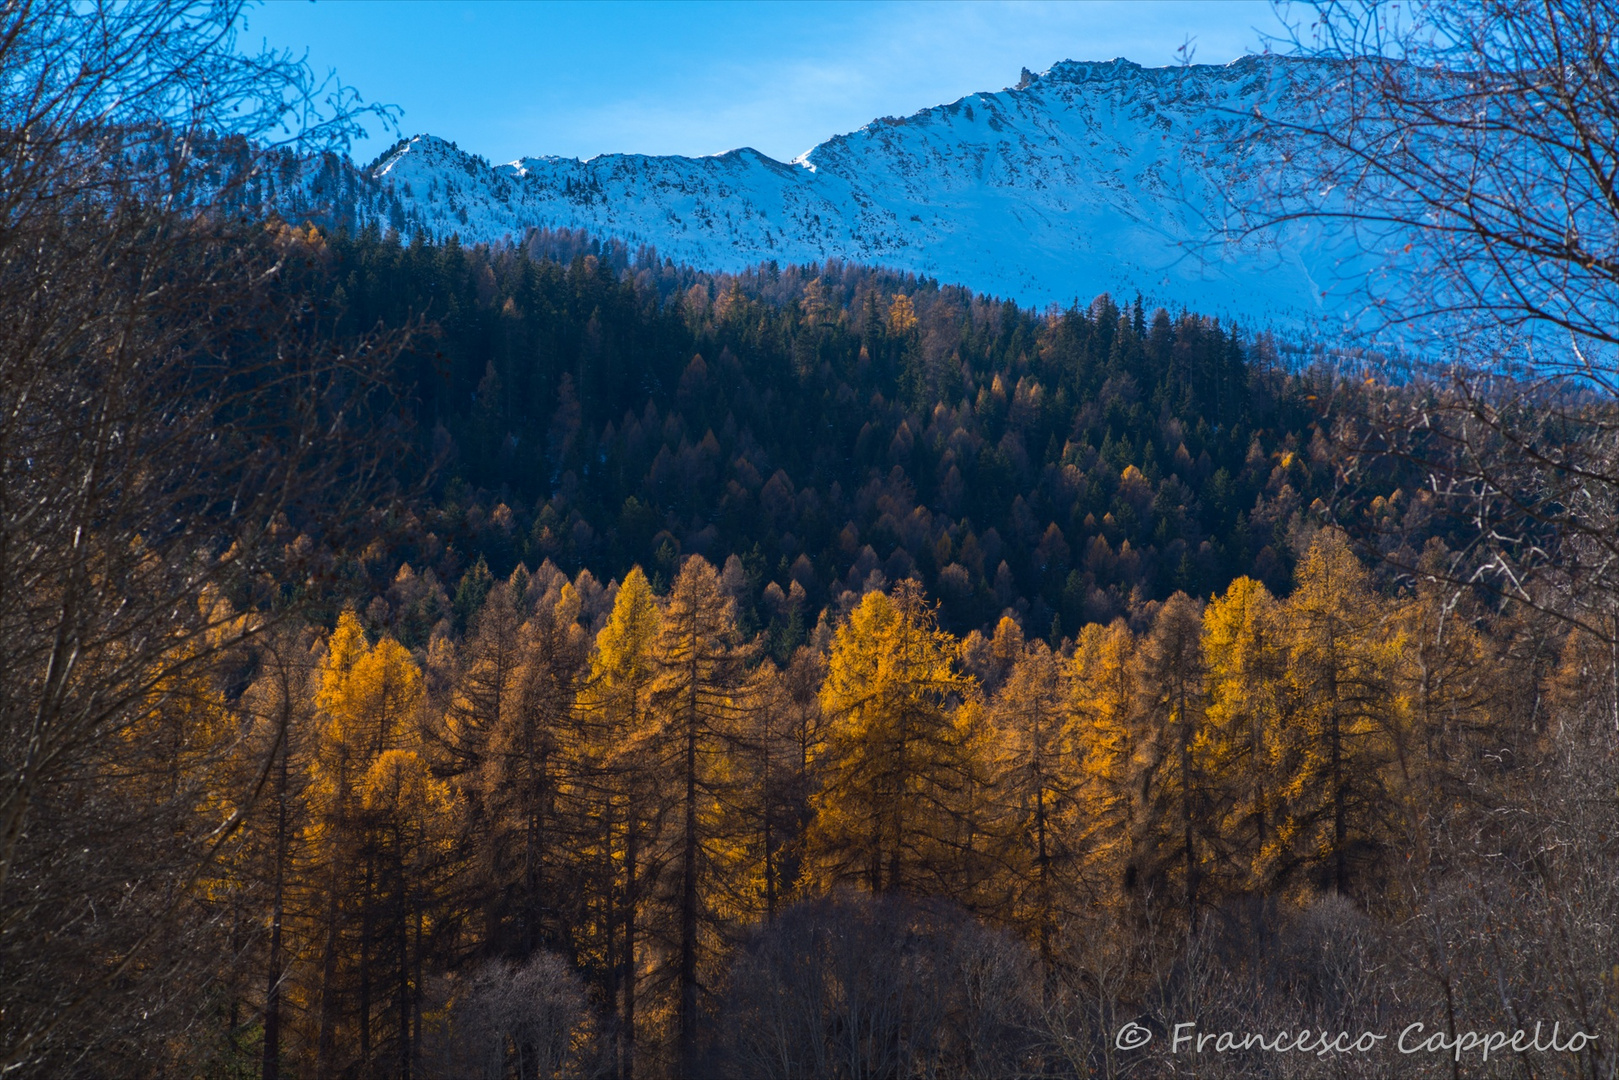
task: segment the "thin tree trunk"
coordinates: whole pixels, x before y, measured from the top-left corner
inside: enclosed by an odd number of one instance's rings
[[[373,913],[371,901],[374,869],[372,853],[368,852],[366,858],[364,885],[361,897],[362,909],[360,948],[359,1055],[361,1075],[369,1073],[371,1062],[371,1011],[370,946]]]
[[[772,822],[772,780],[770,770],[770,734],[768,714],[762,739],[763,759],[762,797],[761,801],[765,887],[766,891],[766,912],[767,922],[774,922],[776,903],[776,872],[773,847]]]
[[[400,1080],[410,1080],[411,1071],[410,980],[409,947],[409,898],[403,854],[403,836],[396,836],[396,868],[398,875],[397,901],[398,905],[396,944],[397,952],[397,1001]]]
[[[318,1080],[328,1080],[335,1072],[336,1034],[339,1006],[336,982],[340,936],[340,922],[341,862],[334,843],[328,880],[328,907],[324,948],[321,999],[321,1024],[318,1039],[316,1074]],[[334,840],[340,840],[345,832],[344,800],[346,796],[346,762],[340,762],[338,784],[338,818],[334,828]]]
[[[326,1080],[334,1074],[335,1039],[338,1007],[336,977],[339,925],[338,888],[334,881],[329,890],[326,935],[323,953],[320,1032],[318,1038],[316,1073],[318,1080]]]
[[[1192,729],[1186,713],[1186,701],[1184,690],[1181,695],[1179,714],[1181,731],[1180,754],[1185,875],[1185,893],[1189,932],[1193,936],[1197,930],[1197,869],[1195,853],[1192,809],[1193,787],[1191,759]]]
[[[622,1080],[633,1080],[636,1045],[636,995],[637,973],[636,953],[637,863],[637,834],[633,798],[628,807],[626,845],[626,882],[624,928],[624,969],[622,1046]]]
[[[283,686],[280,741],[281,758],[277,775],[276,800],[276,832],[271,927],[264,1022],[264,1038],[261,1080],[279,1080],[281,990],[283,975],[283,928],[285,867],[288,845],[287,799],[289,780],[289,728],[290,696]]]
[[[419,1071],[422,1018],[423,955],[424,915],[421,904],[418,903],[415,914],[414,991],[412,998],[412,1021],[410,1054],[413,1075]]]
[[[701,646],[694,632],[691,643],[692,656],[688,696],[685,756],[685,816],[682,861],[680,987],[678,1038],[681,1076],[689,1080],[694,1074],[697,1001],[697,976],[696,969],[698,841],[697,816],[697,650]]]
[[[1335,675],[1330,679],[1329,692],[1332,703],[1330,736],[1331,774],[1334,823],[1334,871],[1335,889],[1341,895],[1348,895],[1348,880],[1346,848],[1347,827],[1346,804],[1343,776],[1341,719],[1337,699],[1337,681]]]
[[[601,865],[600,893],[604,946],[604,969],[607,985],[610,1021],[617,1019],[620,973],[622,966],[622,955],[618,944],[620,917],[620,903],[617,892],[617,870],[614,862],[613,817],[614,809],[612,796],[608,794],[602,818],[604,861]]]
[[[1619,611],[1612,616],[1613,629],[1610,638],[1610,681],[1613,698],[1612,705],[1612,715],[1615,731],[1619,733]]]
[[[1044,778],[1037,773],[1036,805],[1037,861],[1037,883],[1040,906],[1040,919],[1037,931],[1039,954],[1044,975],[1049,979],[1053,970],[1053,961],[1050,937],[1050,929],[1052,921],[1049,869],[1050,859],[1047,846]]]

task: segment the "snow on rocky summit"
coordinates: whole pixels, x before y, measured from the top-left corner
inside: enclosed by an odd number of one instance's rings
[[[1243,236],[1239,210],[1254,203],[1268,170],[1282,168],[1277,148],[1254,136],[1254,109],[1284,115],[1313,107],[1284,59],[1251,56],[1228,65],[1145,68],[1126,61],[1064,62],[998,93],[979,93],[902,118],[886,117],[823,143],[793,162],[778,162],[748,147],[708,157],[604,155],[586,160],[537,156],[495,166],[429,134],[403,141],[358,176],[344,177],[342,201],[353,219],[475,243],[521,237],[530,226],[584,228],[708,270],[734,270],[758,262],[805,263],[839,259],[913,271],[1034,306],[1086,301],[1104,291],[1265,325],[1300,327],[1354,318],[1357,290],[1375,260],[1320,224],[1298,224],[1285,233]]]

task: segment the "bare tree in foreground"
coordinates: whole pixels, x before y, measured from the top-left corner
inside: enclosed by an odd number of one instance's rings
[[[1278,7],[1284,20],[1296,23],[1290,53],[1321,63],[1289,66],[1315,103],[1302,120],[1262,115],[1263,126],[1287,149],[1292,170],[1277,173],[1271,204],[1256,209],[1256,223],[1269,228],[1294,219],[1329,219],[1358,232],[1369,248],[1388,242],[1406,281],[1378,300],[1390,321],[1420,322],[1422,331],[1442,338],[1470,327],[1563,330],[1562,346],[1536,355],[1541,370],[1576,371],[1613,389],[1608,372],[1583,350],[1587,343],[1619,344],[1615,305],[1619,298],[1619,195],[1614,186],[1619,167],[1619,6],[1605,0],[1391,4],[1326,1]]]
[[[131,1055],[180,1024],[205,991],[192,967],[206,934],[195,891],[268,777],[273,748],[248,773],[247,790],[218,791],[210,764],[241,749],[204,674],[261,627],[280,598],[279,590],[312,574],[310,533],[343,521],[374,482],[375,455],[351,438],[375,406],[387,342],[333,344],[329,315],[299,296],[289,277],[319,251],[297,232],[242,218],[268,156],[264,141],[289,123],[307,145],[342,143],[356,130],[357,103],[286,56],[236,52],[240,4],[154,0],[120,5],[51,0],[0,5],[0,403],[0,847],[0,1072],[67,1067],[92,1052]]]
[[[1408,1001],[1428,996],[1456,1022],[1483,1015],[1513,1026],[1556,1011],[1604,1032],[1602,1042],[1580,1060],[1516,1065],[1537,1074],[1613,1075],[1614,973],[1607,968],[1619,897],[1612,884],[1613,770],[1619,743],[1619,258],[1619,5],[1609,0],[1388,4],[1327,2],[1279,8],[1298,25],[1292,52],[1323,64],[1297,66],[1323,81],[1312,120],[1261,119],[1288,152],[1291,169],[1257,217],[1267,226],[1300,219],[1332,219],[1388,257],[1387,292],[1373,300],[1381,326],[1421,355],[1420,375],[1403,386],[1338,384],[1337,437],[1346,481],[1384,558],[1423,587],[1448,590],[1458,615],[1426,627],[1423,648],[1441,652],[1485,617],[1473,600],[1493,595],[1489,617],[1510,645],[1497,661],[1520,673],[1522,690],[1488,744],[1444,760],[1455,795],[1448,808],[1413,821],[1413,838],[1425,855],[1407,868],[1405,921],[1395,928],[1410,968]],[[1419,550],[1438,525],[1449,544]]]
[[[1386,495],[1390,463],[1427,490],[1433,505],[1468,525],[1445,572],[1448,579],[1553,613],[1611,642],[1619,641],[1619,351],[1619,71],[1619,5],[1607,0],[1392,4],[1327,1],[1278,7],[1295,28],[1290,53],[1318,63],[1289,66],[1308,87],[1313,107],[1303,120],[1261,115],[1261,126],[1286,149],[1289,168],[1277,170],[1271,195],[1250,217],[1259,229],[1303,219],[1332,221],[1388,263],[1367,287],[1376,325],[1419,354],[1424,375],[1392,395],[1372,390],[1344,413],[1357,418],[1339,431],[1349,481],[1367,496]],[[1384,552],[1413,573],[1418,552],[1390,537]]]

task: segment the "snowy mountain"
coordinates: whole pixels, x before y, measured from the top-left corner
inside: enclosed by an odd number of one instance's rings
[[[1121,60],[1103,63],[1065,62],[999,93],[980,93],[903,118],[884,117],[783,164],[747,147],[710,157],[605,155],[586,160],[537,156],[495,166],[429,134],[403,141],[368,169],[338,180],[338,198],[354,219],[471,242],[495,242],[535,226],[585,228],[706,269],[731,270],[766,260],[807,264],[833,258],[914,271],[1030,305],[1083,303],[1104,290],[1267,325],[1304,329],[1353,318],[1371,261],[1320,225],[1299,226],[1284,234],[1238,240],[1238,208],[1253,202],[1265,177],[1284,167],[1278,149],[1253,135],[1253,110],[1285,114],[1311,108],[1291,61],[1252,56],[1226,66],[1146,68]]]

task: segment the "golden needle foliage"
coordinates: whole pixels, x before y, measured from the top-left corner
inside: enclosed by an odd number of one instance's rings
[[[1448,811],[1428,794],[1455,784],[1457,761],[1477,753],[1499,687],[1481,614],[1462,626],[1444,618],[1437,592],[1386,598],[1337,532],[1318,533],[1286,598],[1245,577],[1203,603],[1181,594],[1058,643],[1027,638],[1013,619],[963,642],[947,631],[914,581],[871,592],[780,665],[739,636],[729,576],[691,557],[662,597],[638,567],[612,588],[547,567],[493,584],[460,642],[439,631],[417,655],[346,610],[316,654],[285,645],[243,704],[255,711],[244,746],[257,746],[287,724],[275,815],[253,815],[241,856],[229,862],[209,894],[251,923],[280,927],[265,973],[242,984],[243,1002],[276,1000],[282,1053],[317,1075],[418,1068],[471,1005],[433,979],[475,962],[524,963],[538,952],[560,952],[597,1001],[596,1045],[621,1075],[699,1070],[701,1030],[735,949],[753,927],[816,895],[851,889],[892,897],[946,897],[1026,938],[1050,981],[1092,932],[1195,936],[1210,916],[1257,894],[1300,902],[1333,892],[1390,912],[1407,901],[1424,842]],[[130,733],[171,769],[141,774],[147,786],[229,764],[232,707],[205,680],[157,685],[149,722]],[[1563,667],[1596,664],[1571,637]],[[270,881],[276,882],[274,917],[254,914]]]

